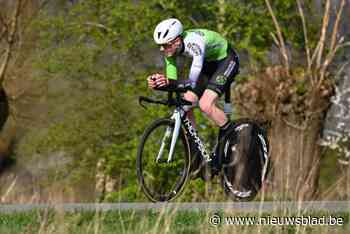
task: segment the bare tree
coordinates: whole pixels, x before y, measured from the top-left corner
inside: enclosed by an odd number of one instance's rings
[[[343,11],[346,4],[346,0],[341,0],[340,5],[336,13],[336,19],[334,25],[331,29],[330,38],[330,44],[328,48],[328,53],[325,53],[326,45],[327,31],[329,27],[330,16],[331,12],[331,4],[335,4],[330,0],[326,0],[322,23],[320,37],[316,47],[312,50],[309,45],[308,34],[306,25],[304,12],[300,0],[296,0],[299,12],[302,22],[305,43],[305,47],[307,59],[307,70],[312,76],[313,81],[318,80],[312,84],[315,84],[319,89],[325,77],[325,74],[330,64],[333,60],[335,55],[338,50],[346,45],[344,42],[344,37],[339,37],[339,30],[340,22]],[[289,65],[289,59],[287,55],[287,51],[285,45],[285,40],[283,37],[281,28],[275,15],[270,3],[270,0],[265,0],[267,6],[270,14],[274,23],[277,33],[277,38],[273,35],[274,40],[279,48],[283,58],[283,63],[288,72],[290,68]]]
[[[286,69],[288,75],[289,73],[289,59],[287,51],[285,44],[285,41],[283,37],[282,32],[277,19],[274,13],[269,0],[265,0],[267,6],[273,20],[277,33],[277,38],[276,38],[273,33],[272,36],[275,42],[280,50],[283,59],[283,63]]]
[[[0,35],[0,41],[5,43],[4,44],[4,50],[0,56],[1,56],[0,71],[0,86],[2,87],[5,76],[13,50],[15,42],[15,36],[17,32],[20,12],[23,0],[17,0],[15,7],[15,8],[12,13],[12,16],[8,20],[0,14],[0,28],[2,29]]]
[[[223,34],[225,34],[224,25],[225,20],[226,6],[226,0],[217,0],[218,8],[219,8],[218,13],[218,23],[217,27],[219,32]]]
[[[258,87],[265,87],[263,93],[266,97],[258,98],[258,100],[269,100],[262,108],[266,112],[267,119],[271,120],[270,138],[271,142],[271,156],[274,166],[272,177],[273,192],[277,191],[280,196],[302,200],[313,199],[318,195],[318,185],[321,157],[321,149],[318,143],[322,127],[323,115],[328,106],[332,88],[331,84],[330,65],[334,59],[337,51],[347,45],[339,32],[340,23],[347,0],[341,0],[337,1],[325,0],[319,37],[316,45],[312,48],[309,38],[309,33],[307,29],[307,19],[304,13],[303,1],[296,0],[297,7],[300,17],[305,43],[306,63],[302,74],[291,72],[290,62],[291,58],[286,47],[286,39],[283,34],[281,26],[277,18],[270,0],[264,0],[273,21],[276,31],[272,36],[279,49],[282,67],[274,67],[267,70],[264,79],[257,79],[251,89]],[[295,90],[296,80],[304,80],[305,95],[298,95]],[[336,9],[334,23],[330,22],[332,9]],[[269,92],[271,88],[276,92]]]
[[[18,32],[18,24],[20,16],[21,9],[23,5],[24,1],[22,0],[17,0],[14,4],[6,7],[7,8],[13,8],[11,12],[8,17],[2,12],[0,12],[0,89],[2,94],[1,97],[2,97],[1,104],[3,111],[5,110],[7,111],[0,114],[7,116],[2,116],[4,126],[1,126],[0,139],[0,161],[2,161],[8,152],[9,147],[12,138],[14,134],[15,123],[14,119],[8,116],[9,114],[8,107],[9,109],[8,99],[4,87],[4,81],[8,70],[9,64],[14,52],[15,48],[16,41],[15,39]]]

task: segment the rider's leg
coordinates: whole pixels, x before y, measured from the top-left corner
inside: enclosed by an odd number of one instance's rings
[[[221,127],[225,125],[228,121],[228,119],[225,113],[221,109],[216,106],[216,101],[218,100],[219,96],[215,91],[209,89],[205,89],[204,93],[199,102],[200,109],[212,120],[215,122],[217,126]]]
[[[219,61],[216,61],[213,65],[214,73],[211,74],[208,83],[204,92],[200,99],[199,104],[202,111],[219,126],[218,143],[216,147],[216,152],[211,164],[213,169],[212,175],[218,174],[217,173],[220,169],[221,165],[221,161],[220,157],[223,156],[219,154],[223,141],[224,137],[227,133],[230,128],[231,123],[224,112],[224,111],[217,107],[216,103],[219,97],[223,95],[230,87],[235,77],[238,73],[239,67],[239,61],[238,57],[229,45],[227,53],[228,52],[227,57]]]
[[[219,126],[218,143],[216,147],[214,158],[212,160],[212,164],[213,174],[217,174],[219,171],[221,167],[221,162],[220,158],[219,151],[221,147],[221,142],[227,131],[228,130],[231,123],[224,112],[219,108],[216,105],[216,101],[218,100],[219,96],[215,91],[209,89],[205,89],[204,93],[199,102],[200,109],[211,119]]]
[[[218,137],[217,153],[220,148],[220,144],[226,133],[231,123],[227,117],[223,110],[219,109],[215,104],[218,98],[224,94],[227,90],[231,88],[231,85],[234,81],[234,77],[238,74],[239,70],[239,60],[235,52],[229,47],[228,50],[228,56],[223,60],[219,61],[217,69],[208,82],[208,86],[205,92],[204,98],[201,98],[200,103],[201,109],[220,127]]]
[[[218,100],[219,96],[215,91],[208,89],[206,89],[204,93],[199,102],[200,109],[211,119],[218,125],[219,129],[218,140],[219,140],[224,136],[226,132],[229,128],[231,122],[230,121],[226,115],[223,110],[222,110],[216,106],[216,101]]]

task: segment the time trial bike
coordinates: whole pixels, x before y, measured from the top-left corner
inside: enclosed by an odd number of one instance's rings
[[[155,100],[147,97],[139,96],[139,104],[145,108],[144,102],[150,103],[164,105],[174,108],[172,116],[158,119],[153,122],[147,127],[142,136],[138,147],[137,158],[137,177],[143,192],[151,201],[155,202],[170,201],[176,198],[183,190],[188,180],[195,177],[200,173],[205,174],[216,151],[215,149],[210,153],[190,121],[186,114],[192,103],[183,99],[181,94],[187,91],[187,88],[164,88],[161,90],[169,92],[167,100]],[[257,122],[247,119],[240,119],[235,121],[227,135],[223,138],[224,144],[220,144],[219,154],[220,162],[222,169],[220,175],[221,183],[226,194],[234,200],[249,200],[253,199],[261,188],[269,170],[269,146],[266,131]]]

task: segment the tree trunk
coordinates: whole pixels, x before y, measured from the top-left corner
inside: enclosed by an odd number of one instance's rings
[[[4,22],[8,22],[8,29],[2,33],[2,37],[0,39],[0,51],[2,52],[0,55],[0,170],[1,168],[2,162],[9,153],[11,144],[15,135],[16,121],[15,123],[16,117],[13,111],[10,116],[8,97],[6,93],[7,91],[11,100],[15,95],[10,93],[5,81],[12,71],[12,79],[28,75],[28,71],[22,72],[23,63],[27,57],[23,45],[26,42],[23,37],[26,27],[34,15],[38,8],[38,0],[25,1],[21,0],[17,0],[15,1],[0,1],[0,17],[3,19],[0,24],[0,30],[3,26]],[[27,48],[33,48],[31,47],[27,41]]]
[[[8,118],[9,112],[9,106],[7,97],[5,92],[4,89],[1,89],[0,92],[0,131],[1,133],[3,129],[6,122]],[[5,157],[7,154],[9,146],[9,142],[0,135],[0,170],[2,166],[2,162],[4,161]]]
[[[272,185],[269,190],[272,192],[273,196],[278,196],[284,200],[286,199],[299,200],[310,200],[315,198],[318,190],[318,183],[320,167],[320,147],[317,143],[321,126],[321,121],[315,120],[310,122],[310,125],[305,129],[300,129],[289,125],[281,119],[276,119],[272,124],[269,134],[271,148],[270,155],[273,165],[271,174],[272,180]]]

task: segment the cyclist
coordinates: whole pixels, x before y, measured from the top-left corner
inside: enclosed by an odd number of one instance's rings
[[[168,86],[183,86],[191,88],[184,95],[185,100],[192,102],[193,106],[199,104],[200,109],[219,127],[218,142],[215,155],[211,161],[212,175],[216,175],[220,170],[220,160],[217,153],[220,147],[220,141],[228,130],[231,123],[223,111],[217,107],[216,103],[219,98],[230,86],[239,71],[239,58],[226,39],[216,32],[205,29],[195,29],[183,30],[183,24],[177,19],[171,18],[162,21],[157,25],[154,31],[154,41],[159,45],[164,54],[165,59],[166,71],[165,75],[158,73],[151,75],[148,79],[148,86],[151,88],[158,88]],[[176,57],[182,55],[192,58],[192,62],[188,79],[186,80],[177,80],[177,74]],[[195,127],[193,111],[189,110],[187,115]]]

